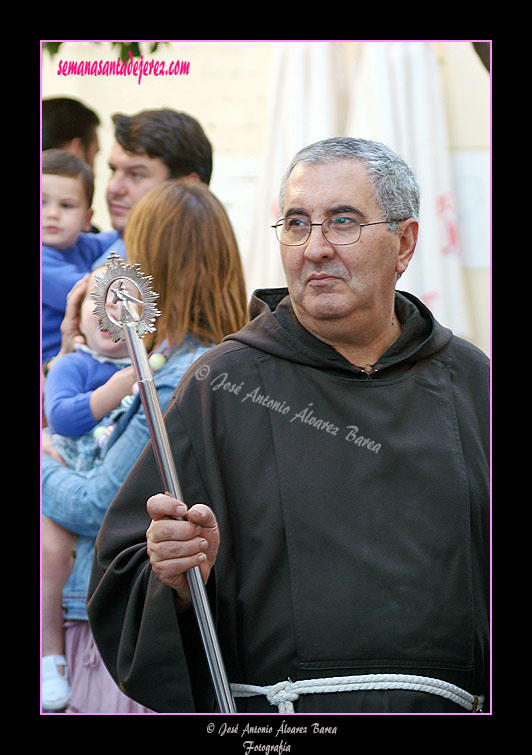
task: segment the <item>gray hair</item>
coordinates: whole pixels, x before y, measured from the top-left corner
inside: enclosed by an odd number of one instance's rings
[[[420,192],[418,184],[412,171],[403,159],[386,146],[378,142],[348,137],[335,137],[316,142],[300,150],[292,160],[281,182],[279,201],[281,210],[283,212],[285,193],[289,177],[295,166],[301,163],[316,165],[326,164],[341,160],[361,160],[365,165],[373,185],[376,200],[383,214],[383,219],[390,221],[388,226],[393,230],[397,230],[397,224],[390,222],[394,219],[411,217],[417,219],[419,215]]]

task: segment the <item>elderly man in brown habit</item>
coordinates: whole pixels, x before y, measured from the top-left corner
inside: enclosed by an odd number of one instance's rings
[[[395,287],[414,254],[418,230],[419,189],[407,164],[381,143],[338,137],[301,149],[289,167],[281,190],[282,217],[276,226],[288,288],[256,291],[251,299],[251,323],[203,356],[182,380],[165,417],[185,500],[180,502],[163,493],[151,449],[146,449],[109,510],[97,541],[88,611],[95,639],[111,673],[128,695],[159,712],[212,711],[215,703],[190,604],[185,571],[200,565],[211,601],[226,667],[240,711],[456,713],[487,708],[488,672],[489,520],[489,366],[487,356],[437,322],[421,301]]]

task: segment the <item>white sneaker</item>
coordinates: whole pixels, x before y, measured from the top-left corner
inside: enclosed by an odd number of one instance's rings
[[[42,708],[45,710],[60,710],[65,708],[70,698],[70,688],[68,680],[68,671],[65,657],[60,655],[49,655],[42,658]],[[65,666],[65,675],[63,676],[59,671],[57,666]]]

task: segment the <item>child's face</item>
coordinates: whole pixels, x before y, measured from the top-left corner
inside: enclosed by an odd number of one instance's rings
[[[95,302],[90,293],[94,290],[96,283],[94,275],[99,273],[97,269],[89,279],[87,287],[87,294],[81,305],[80,312],[80,331],[84,335],[87,346],[102,355],[114,358],[128,357],[128,350],[126,342],[123,339],[113,343],[112,337],[105,331],[100,330],[98,317],[94,314]],[[115,319],[121,321],[121,312],[119,304],[113,304],[114,296],[111,291],[108,292],[106,308],[108,313]]]
[[[42,240],[43,244],[59,250],[65,250],[74,245],[82,231],[89,231],[92,211],[88,206],[83,185],[80,179],[73,177],[43,174],[42,179]]]

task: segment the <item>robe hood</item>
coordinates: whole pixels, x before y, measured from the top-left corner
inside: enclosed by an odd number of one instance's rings
[[[354,373],[360,373],[362,368],[352,364],[332,347],[315,337],[300,324],[294,312],[287,288],[267,288],[254,291],[249,306],[250,322],[238,332],[227,336],[224,341],[236,341],[264,352],[298,364],[313,365],[329,370]],[[403,327],[402,334],[380,358],[374,366],[375,373],[399,365],[407,366],[440,352],[452,339],[451,330],[439,324],[426,306],[411,293],[397,291],[395,301],[396,313]]]

